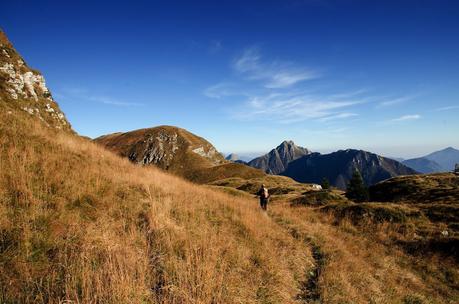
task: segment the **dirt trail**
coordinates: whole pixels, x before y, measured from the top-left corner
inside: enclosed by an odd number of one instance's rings
[[[295,239],[302,240],[305,244],[311,248],[312,256],[314,260],[314,266],[306,272],[305,280],[299,283],[301,292],[297,295],[297,299],[302,303],[322,303],[322,298],[319,283],[321,273],[325,265],[325,256],[319,245],[309,236],[305,233],[299,230],[290,222],[286,219],[271,212],[270,213],[271,218],[281,227],[287,230]]]

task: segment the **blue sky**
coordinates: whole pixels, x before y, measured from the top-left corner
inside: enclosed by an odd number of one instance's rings
[[[79,134],[95,137],[103,134],[166,124],[180,126],[208,139],[221,151],[248,154],[268,151],[286,138],[315,151],[325,152],[348,148],[359,148],[389,156],[414,157],[448,146],[459,147],[459,1],[427,1],[290,0],[284,1],[76,1],[10,1],[0,4],[0,25],[30,66],[42,71],[53,94],[75,129]]]

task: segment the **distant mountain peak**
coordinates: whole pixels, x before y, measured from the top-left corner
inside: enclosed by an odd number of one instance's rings
[[[227,155],[225,159],[231,161],[235,161],[239,160],[239,156],[235,153],[229,153],[231,154]]]
[[[308,149],[298,146],[291,140],[284,140],[283,142],[266,154],[254,159],[247,164],[251,166],[263,170],[267,173],[272,174],[279,174],[287,169],[288,165],[291,161],[295,160],[303,156],[311,153]]]
[[[449,171],[453,170],[456,163],[459,163],[459,150],[456,149],[450,146],[444,149],[437,151],[436,151],[425,156],[424,157],[439,164],[442,168],[442,171]]]
[[[296,146],[294,142],[291,140],[284,140],[278,147],[287,145],[288,146]]]

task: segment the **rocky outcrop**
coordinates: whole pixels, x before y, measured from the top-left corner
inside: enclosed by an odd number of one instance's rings
[[[60,129],[71,130],[71,127],[64,115],[55,101],[46,85],[45,79],[41,73],[29,67],[17,52],[4,33],[0,30],[0,102],[3,102],[10,110],[21,110],[37,118],[47,125],[53,127]]]
[[[290,162],[299,158],[303,156],[311,153],[308,149],[295,145],[293,141],[284,141],[277,147],[266,154],[250,161],[248,165],[262,170],[269,174],[273,174],[277,175],[285,171],[288,167]]]
[[[287,169],[282,175],[288,176],[300,182],[315,183],[320,183],[325,178],[329,179],[330,184],[341,189],[345,189],[352,175],[354,170],[358,170],[361,174],[366,185],[369,186],[381,181],[395,176],[404,175],[416,174],[416,171],[394,160],[361,150],[347,149],[323,155],[319,153],[313,153],[302,157],[290,163]]]

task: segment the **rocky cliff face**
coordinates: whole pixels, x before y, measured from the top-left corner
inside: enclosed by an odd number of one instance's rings
[[[40,120],[47,125],[53,127],[60,129],[71,130],[71,127],[64,115],[55,101],[46,85],[45,80],[41,73],[29,67],[14,48],[4,33],[0,29],[0,102],[4,103],[8,109],[24,111]]]
[[[226,163],[224,157],[206,140],[180,128],[169,126],[162,126],[153,128],[144,129],[123,133],[116,133],[98,137],[95,141],[122,156],[129,158],[132,162],[144,165],[155,165],[165,170],[168,170],[183,176],[188,177],[199,168],[210,167]]]
[[[355,169],[359,170],[367,186],[372,185],[378,182],[395,176],[404,175],[416,174],[416,171],[394,160],[383,157],[376,154],[360,150],[347,149],[349,150],[342,150],[328,154],[323,155],[319,153],[315,153],[304,156],[290,163],[287,169],[282,175],[288,176],[300,182],[320,183],[323,178],[327,178],[331,185],[335,186],[341,189],[346,189],[348,183]]]
[[[254,159],[249,162],[248,165],[262,170],[269,174],[273,174],[277,175],[283,172],[287,169],[290,162],[299,158],[303,156],[311,153],[308,149],[295,145],[293,141],[284,141],[277,147],[269,152],[269,153]]]

